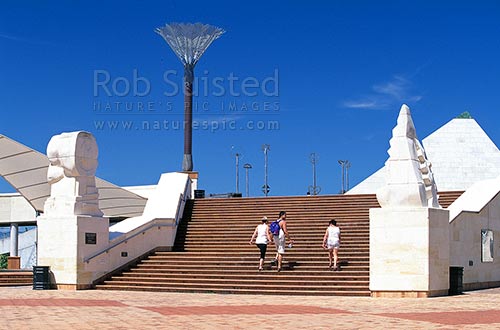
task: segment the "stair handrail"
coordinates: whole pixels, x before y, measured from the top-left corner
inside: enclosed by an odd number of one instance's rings
[[[184,189],[183,193],[180,194],[179,199],[177,204],[177,208],[175,216],[175,225],[177,226],[180,221],[181,216],[182,217],[185,207],[186,200],[189,199],[185,196],[190,196],[191,194],[186,192],[191,190],[190,182],[192,181],[188,180],[187,179]]]
[[[179,225],[180,219],[183,215],[185,208],[186,201],[191,198],[191,192],[190,194],[191,186],[191,180],[187,180],[185,184],[184,191],[180,194],[177,206],[175,217],[175,226]]]
[[[181,213],[183,213],[184,208],[186,200],[186,192],[189,186],[187,181],[184,190],[184,192],[179,195],[176,212],[174,220],[174,223],[165,224],[161,224],[156,223],[156,220],[170,220],[165,218],[154,218],[142,225],[132,230],[137,232],[129,236],[124,235],[125,237],[120,238],[115,242],[106,247],[99,251],[94,253],[89,256],[84,258],[84,262],[88,263],[91,260],[102,254],[107,253],[112,249],[125,243],[129,240],[139,235],[144,233],[154,227],[177,227],[180,221]]]

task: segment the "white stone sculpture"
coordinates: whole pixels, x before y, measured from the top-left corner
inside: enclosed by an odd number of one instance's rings
[[[50,163],[47,175],[48,182],[51,186],[51,195],[47,200],[44,207],[44,214],[50,216],[80,215],[87,216],[95,216],[99,217],[103,215],[99,208],[98,201],[98,192],[95,183],[95,172],[98,164],[97,160],[98,152],[97,144],[95,138],[88,132],[79,131],[79,132],[64,133],[52,137],[47,147],[47,154]]]
[[[429,207],[440,208],[438,200],[437,187],[435,183],[434,178],[432,171],[432,164],[427,158],[426,152],[421,144],[418,139],[415,139],[417,149],[417,153],[418,159],[420,163],[420,170],[425,187],[426,191],[427,205]]]
[[[424,149],[418,140],[409,107],[403,103],[398,117],[396,126],[392,132],[393,136],[390,141],[389,158],[385,163],[386,173],[386,185],[377,191],[377,198],[381,207],[391,207],[395,208],[408,207],[439,207],[437,191],[431,169],[431,163],[427,160]]]

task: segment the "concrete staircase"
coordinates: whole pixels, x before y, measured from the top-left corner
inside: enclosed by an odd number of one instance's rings
[[[119,290],[137,290],[189,292],[238,293],[264,294],[315,295],[369,296],[369,209],[379,207],[375,195],[335,195],[329,196],[250,198],[212,199],[199,199],[190,201],[186,206],[184,217],[179,225],[174,250],[170,252],[156,252],[130,269],[97,285],[96,289]],[[272,222],[281,210],[287,211],[287,222],[290,233],[295,242],[293,248],[287,250],[283,271],[279,273],[269,265],[275,254],[274,245],[268,245],[265,271],[258,272],[258,249],[248,243],[256,225],[265,214]],[[328,221],[333,218],[337,219],[342,232],[342,240],[339,255],[341,271],[333,272],[328,269],[327,253],[321,247],[323,237]],[[441,206],[446,207],[463,192],[440,193]]]
[[[0,270],[0,287],[26,286],[29,286],[33,285],[33,272],[30,270]]]

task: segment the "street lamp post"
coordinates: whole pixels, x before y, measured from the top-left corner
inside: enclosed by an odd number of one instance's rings
[[[248,163],[247,163],[242,167],[245,169],[246,187],[246,197],[249,197],[249,171],[252,167],[252,165]]]
[[[316,165],[319,160],[319,158],[316,153],[311,153],[310,156],[310,160],[312,165],[313,173],[313,185],[311,186],[309,186],[308,193],[310,195],[317,195],[320,193],[321,189],[321,187],[317,186],[316,171]]]
[[[351,166],[351,164],[348,160],[347,163],[345,167],[346,177],[346,193],[349,189],[349,169]]]
[[[341,167],[341,189],[340,193],[343,194],[349,189],[348,176],[348,170],[351,166],[351,163],[347,160],[338,160],[338,162]]]
[[[262,144],[262,149],[264,152],[264,183],[263,188],[262,190],[266,197],[267,197],[270,190],[270,188],[268,184],[268,153],[270,150],[270,145],[268,144],[264,144],[263,146]]]
[[[239,159],[241,155],[240,153],[236,153],[235,155],[236,163],[235,161],[236,171],[236,193],[239,193]]]

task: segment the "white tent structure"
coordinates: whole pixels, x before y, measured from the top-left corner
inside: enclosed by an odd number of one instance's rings
[[[30,148],[5,136],[0,134],[0,175],[14,187],[33,207],[36,211],[43,212],[44,204],[46,200],[50,195],[50,189],[47,179],[47,171],[49,164],[49,160],[45,155]],[[106,181],[96,177],[96,183],[99,193],[99,205],[105,216],[110,217],[132,217],[142,215],[147,199]]]

